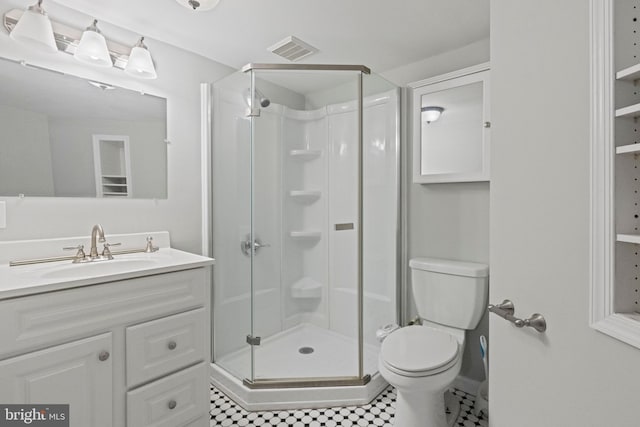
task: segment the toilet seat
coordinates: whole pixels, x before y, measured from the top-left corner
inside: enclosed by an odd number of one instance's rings
[[[387,369],[399,375],[411,377],[417,377],[430,376],[447,370],[459,360],[459,342],[452,334],[432,328],[421,326],[409,326],[397,330],[392,333],[383,341],[380,355],[382,361]]]

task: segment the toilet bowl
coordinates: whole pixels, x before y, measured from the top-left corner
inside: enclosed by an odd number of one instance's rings
[[[456,423],[457,413],[446,414],[445,393],[460,372],[465,340],[465,330],[476,328],[485,310],[488,287],[488,266],[484,264],[429,258],[410,259],[412,295],[422,322],[421,326],[409,326],[392,331],[382,343],[378,361],[379,373],[397,390],[395,427],[448,427]]]
[[[428,326],[408,326],[392,332],[382,344],[378,362],[379,373],[397,390],[395,421],[395,427],[448,427],[455,422],[456,414],[447,418],[445,411],[445,393],[460,372],[464,342],[464,334],[455,336],[449,332]]]

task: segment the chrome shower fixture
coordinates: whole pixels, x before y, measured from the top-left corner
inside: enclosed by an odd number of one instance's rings
[[[271,103],[270,99],[266,97],[263,93],[256,88],[255,91],[255,98],[259,101],[259,105],[264,108],[268,107]],[[251,92],[250,88],[245,89],[243,98],[247,106],[251,108],[252,106],[252,99]]]

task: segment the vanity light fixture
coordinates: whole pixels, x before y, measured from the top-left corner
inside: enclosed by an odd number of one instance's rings
[[[144,43],[144,37],[141,37],[137,44],[132,49],[127,64],[124,71],[139,78],[150,79],[156,79],[157,75],[153,61],[147,47]]]
[[[97,20],[94,20],[92,25],[86,28],[81,37],[80,42],[73,56],[80,61],[90,64],[103,67],[110,67],[114,65],[110,55],[105,38],[97,27]]]
[[[195,11],[205,11],[210,10],[214,8],[219,4],[219,0],[175,0],[180,4],[186,7]]]
[[[39,0],[38,3],[31,6],[24,12],[13,28],[10,33],[10,37],[15,40],[34,46],[40,50],[52,53],[59,52],[55,40],[51,22],[48,17],[42,6],[42,0]]]
[[[12,38],[18,40],[24,40],[43,49],[59,51],[72,55],[79,60],[94,65],[117,68],[122,70],[131,69],[128,73],[139,78],[154,79],[157,75],[151,56],[142,39],[132,48],[109,39],[108,45],[105,38],[97,27],[97,20],[83,32],[67,25],[48,18],[41,7],[42,0],[36,4],[27,10],[21,9],[11,9],[4,14],[3,23]],[[29,29],[34,27],[33,22],[39,23],[46,21],[48,29],[45,33],[51,35],[53,47],[48,44],[38,43],[33,33],[27,39],[20,38],[25,29],[29,33]]]
[[[445,108],[437,106],[427,106],[421,108],[421,114],[423,123],[424,122],[430,123],[438,120],[443,112]]]

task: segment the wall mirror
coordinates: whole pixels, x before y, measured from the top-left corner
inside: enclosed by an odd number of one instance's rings
[[[166,100],[158,97],[0,58],[0,179],[0,197],[17,196],[145,198],[167,198]]]
[[[413,181],[417,183],[433,183],[489,181],[489,131],[490,127],[489,110],[489,68],[487,63],[477,66],[418,82],[409,85],[413,90]]]

